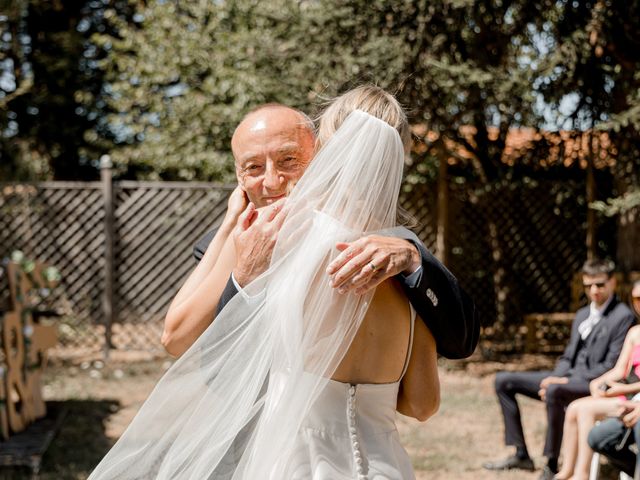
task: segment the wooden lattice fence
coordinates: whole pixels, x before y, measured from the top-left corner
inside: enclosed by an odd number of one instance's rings
[[[487,327],[485,334],[496,340],[505,340],[508,348],[522,349],[525,339],[522,319],[526,313],[570,312],[572,308],[572,279],[580,269],[587,256],[585,240],[587,233],[587,216],[584,182],[545,180],[530,183],[512,184],[482,192],[453,186],[450,205],[451,216],[457,220],[451,223],[449,265],[475,300],[482,324]],[[600,219],[597,230],[601,253],[615,258],[615,221]]]
[[[62,315],[60,322],[60,348],[66,354],[85,353],[105,349],[107,343],[118,349],[158,349],[162,318],[171,299],[189,271],[193,268],[192,248],[194,241],[220,222],[231,187],[206,183],[114,182],[112,186],[112,207],[105,204],[104,185],[99,182],[90,183],[46,182],[26,185],[0,184],[0,257],[7,259],[13,250],[21,250],[31,257],[56,266],[63,277],[57,304]],[[5,275],[0,280],[0,309],[6,310],[9,298]],[[112,295],[105,291],[110,264],[112,271]],[[107,208],[113,208],[113,221],[105,225]],[[112,315],[106,319],[104,303],[109,301]],[[113,239],[112,259],[108,256],[108,237]]]
[[[162,319],[171,300],[188,273],[193,269],[192,246],[206,231],[219,224],[225,211],[229,188],[208,184],[178,183],[164,183],[142,184],[138,182],[119,182],[113,190],[117,207],[115,211],[115,260],[114,317],[121,326],[114,329],[113,343],[116,348],[148,348],[150,334],[156,344],[160,335]],[[132,334],[127,334],[123,325],[129,326]],[[148,331],[145,335],[139,334],[142,330]]]
[[[163,317],[171,299],[194,265],[191,246],[206,232],[220,223],[232,187],[211,183],[124,182],[0,184],[0,258],[6,258],[15,249],[59,269],[63,280],[57,303],[63,315],[60,320],[59,347],[64,355],[100,351],[108,345],[118,349],[158,349]],[[585,258],[586,210],[584,199],[584,181],[547,181],[480,190],[453,183],[449,187],[446,252],[448,266],[475,300],[482,323],[490,335],[502,334],[513,341],[513,332],[519,331],[524,313],[564,311],[570,309],[571,279]],[[430,249],[435,251],[437,223],[437,184],[424,182],[403,190],[400,204],[418,221],[414,229]],[[599,230],[602,244],[614,245],[615,224],[604,222]],[[0,276],[0,309],[7,309],[8,290],[4,276]]]
[[[103,289],[101,272],[104,264],[104,235],[102,195],[99,183],[56,183],[18,185],[3,184],[0,199],[0,255],[6,259],[13,250],[21,250],[29,256],[43,261],[58,268],[64,280],[60,292],[64,292],[64,297],[58,299],[59,309],[67,314],[61,333],[61,340],[65,345],[99,349],[103,336],[93,325],[100,322],[101,310],[101,294]],[[0,290],[3,310],[6,310],[9,301],[6,275],[2,275]]]

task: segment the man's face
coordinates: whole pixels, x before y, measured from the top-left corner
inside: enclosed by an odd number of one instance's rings
[[[248,116],[238,127],[232,139],[232,148],[234,156],[238,181],[250,200],[258,207],[266,206],[286,196],[304,172],[313,156],[314,140],[312,132],[305,125],[302,118],[296,111],[282,107],[267,107]]]
[[[610,277],[606,274],[601,274],[597,275],[583,275],[583,284],[586,293],[590,300],[595,303],[598,307],[602,306],[613,294],[615,290],[616,282],[614,277]]]

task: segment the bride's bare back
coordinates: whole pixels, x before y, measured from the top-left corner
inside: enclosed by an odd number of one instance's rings
[[[411,316],[409,303],[403,291],[395,280],[387,280],[378,286],[368,311],[345,356],[332,377],[335,380],[347,383],[391,383],[399,380],[409,351]],[[413,344],[411,350],[407,371],[402,378],[396,407],[399,412],[423,421],[433,415],[439,406],[440,394],[435,340],[420,317],[416,317],[414,326]]]
[[[394,281],[385,281],[378,287],[365,317],[348,351],[334,374],[333,379],[348,383],[391,383],[399,380],[408,351],[410,334],[410,310],[409,303],[400,286]]]

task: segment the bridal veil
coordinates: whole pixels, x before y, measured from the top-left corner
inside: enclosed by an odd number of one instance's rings
[[[338,294],[330,285],[324,269],[337,254],[335,244],[395,226],[397,199],[401,182],[404,154],[402,142],[397,131],[386,123],[366,113],[353,111],[315,157],[287,200],[288,214],[278,238],[269,269],[232,299],[198,340],[164,375],[123,435],[90,476],[90,480],[177,479],[287,479],[292,447],[299,428],[307,413],[346,353],[365,314],[373,293],[362,296]]]

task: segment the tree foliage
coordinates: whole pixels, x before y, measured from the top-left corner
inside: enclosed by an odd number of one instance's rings
[[[128,172],[144,172],[164,178],[219,178],[229,171],[229,140],[235,125],[247,110],[259,103],[277,101],[312,111],[324,100],[355,84],[370,80],[397,93],[412,113],[412,119],[465,145],[476,155],[476,173],[483,178],[496,178],[508,128],[532,120],[531,65],[525,61],[527,42],[522,40],[522,30],[540,12],[523,1],[514,6],[481,2],[442,1],[436,2],[295,1],[257,2],[239,0],[230,2],[202,2],[185,5],[177,2],[154,2],[140,11],[141,25],[126,24],[114,11],[108,15],[119,37],[98,36],[97,43],[111,52],[106,64],[110,105],[116,111],[108,118],[121,147],[113,152],[115,162]],[[477,132],[471,141],[460,133],[463,125],[473,125]],[[501,135],[490,141],[488,130],[496,125]]]
[[[0,17],[0,173],[3,178],[22,180],[43,178],[66,179],[90,179],[96,177],[95,159],[109,146],[89,141],[84,135],[91,130],[97,131],[106,140],[109,136],[108,130],[100,130],[101,101],[99,96],[103,83],[103,73],[96,65],[102,53],[88,40],[93,33],[106,28],[102,18],[104,7],[102,2],[27,0],[4,1]]]
[[[13,85],[0,82],[0,101],[9,107],[1,117],[3,158],[28,166],[26,175],[78,178],[95,176],[96,159],[109,151],[122,178],[201,179],[230,179],[231,165],[229,141],[236,123],[252,107],[263,102],[283,102],[314,114],[325,100],[353,85],[369,81],[395,92],[408,109],[413,122],[421,125],[423,147],[416,159],[417,179],[433,169],[438,156],[460,156],[457,173],[478,184],[500,183],[545,172],[540,162],[554,147],[543,134],[516,154],[516,162],[504,163],[507,137],[511,128],[560,129],[582,132],[597,128],[609,130],[622,160],[616,175],[622,176],[636,170],[640,101],[638,68],[638,1],[596,0],[581,2],[561,0],[404,0],[399,2],[352,0],[247,0],[180,2],[174,0],[101,2],[97,1],[53,2],[18,0],[2,19],[3,75],[12,70]],[[572,173],[560,164],[553,175]]]

